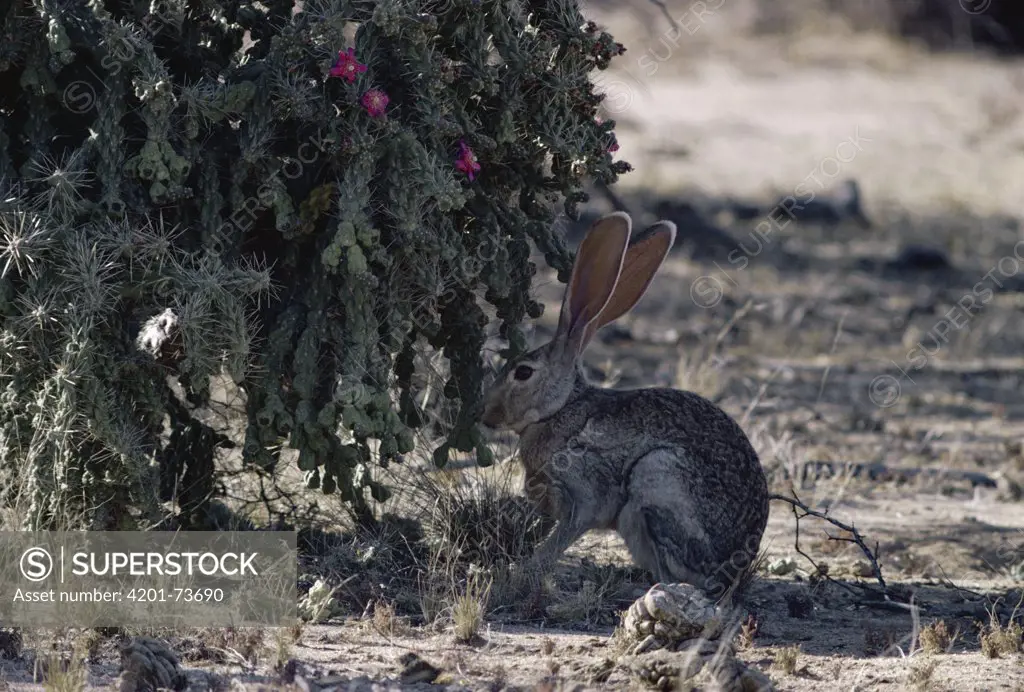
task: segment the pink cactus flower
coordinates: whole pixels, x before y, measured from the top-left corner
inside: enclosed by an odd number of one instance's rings
[[[369,89],[363,96],[361,102],[364,107],[371,116],[376,117],[380,117],[384,115],[390,98],[382,91],[378,89]]]
[[[354,49],[350,47],[345,51],[339,51],[337,61],[330,71],[331,76],[344,79],[350,83],[354,82],[359,74],[367,72],[367,66],[358,62],[355,56]]]
[[[459,157],[455,163],[455,168],[459,171],[465,173],[471,182],[475,179],[475,175],[482,169],[472,149],[462,140],[459,141]]]

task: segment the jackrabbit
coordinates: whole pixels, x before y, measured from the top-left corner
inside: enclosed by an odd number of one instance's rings
[[[506,364],[485,396],[482,423],[491,429],[510,429],[519,434],[527,497],[540,511],[555,520],[553,530],[530,559],[529,570],[541,574],[589,529],[614,529],[622,536],[636,564],[652,573],[659,582],[687,582],[721,598],[755,560],[767,521],[769,504],[766,479],[756,453],[740,426],[716,405],[694,393],[662,387],[620,391],[593,387],[585,379],[580,356],[597,331],[637,305],[675,242],[676,227],[662,220],[630,239],[630,216],[618,211],[596,221],[580,245],[562,305],[556,336],[548,343]]]

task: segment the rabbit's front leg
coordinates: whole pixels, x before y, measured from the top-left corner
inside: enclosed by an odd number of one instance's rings
[[[541,515],[547,518],[552,526],[549,533],[535,548],[529,558],[515,567],[510,575],[512,592],[525,599],[532,590],[536,594],[545,575],[571,545],[585,533],[588,527],[579,514],[574,511],[575,504],[570,496],[565,493],[563,485],[543,472],[532,472],[528,467],[525,488],[528,498]]]
[[[569,547],[579,539],[589,528],[574,517],[567,518],[560,518],[551,532],[537,548],[530,560],[530,564],[539,574],[544,574],[559,560]]]
[[[566,550],[587,531],[587,527],[573,518],[559,518],[551,532],[528,559],[514,570],[512,577],[512,591],[524,597],[531,592],[538,593],[543,579]]]
[[[567,549],[593,527],[590,515],[578,510],[587,508],[586,502],[581,505],[565,485],[555,480],[545,487],[545,504],[555,522],[554,527],[549,534],[537,547],[525,566],[526,571],[535,573],[539,577],[543,577],[563,555]]]

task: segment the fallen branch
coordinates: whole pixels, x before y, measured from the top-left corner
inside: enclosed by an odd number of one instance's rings
[[[874,575],[884,592],[888,593],[888,588],[884,580],[876,556],[878,549],[877,542],[873,553],[867,546],[862,536],[853,526],[845,524],[829,516],[825,513],[814,510],[798,499],[794,493],[793,497],[776,494],[770,494],[768,499],[784,501],[791,505],[796,521],[796,529],[795,548],[797,552],[811,563],[815,567],[816,571],[830,581],[850,589],[848,585],[833,579],[808,555],[802,551],[799,541],[800,520],[807,516],[812,516],[826,521],[849,534],[853,537],[833,536],[825,532],[830,540],[843,541],[853,543],[858,546],[870,562]]]

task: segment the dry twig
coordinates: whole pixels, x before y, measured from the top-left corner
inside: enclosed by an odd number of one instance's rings
[[[821,570],[816,562],[801,549],[799,541],[800,520],[808,515],[827,521],[841,530],[848,532],[853,537],[836,536],[826,533],[830,540],[843,541],[853,543],[858,546],[870,562],[874,575],[884,592],[889,592],[877,560],[878,544],[873,552],[865,543],[862,535],[853,527],[828,516],[827,512],[817,512],[798,499],[794,491],[793,497],[776,494],[771,494],[768,499],[784,501],[791,505],[796,521],[796,530],[795,547],[796,551],[813,565],[818,573],[835,583],[840,584],[849,589],[849,586],[833,579],[825,572]]]

